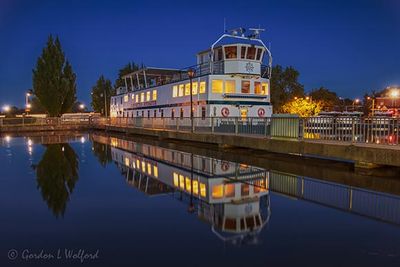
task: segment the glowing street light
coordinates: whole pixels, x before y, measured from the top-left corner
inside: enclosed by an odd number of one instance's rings
[[[85,105],[84,104],[80,104],[79,107],[82,111],[85,107]]]
[[[395,88],[397,89],[392,89],[390,92],[390,96],[394,98],[400,97],[399,96],[400,94],[399,89]]]
[[[2,106],[4,107],[2,108],[4,112],[8,113],[11,109],[12,108],[8,105],[4,105],[6,106]]]

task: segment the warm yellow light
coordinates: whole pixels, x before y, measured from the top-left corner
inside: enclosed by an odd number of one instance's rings
[[[359,103],[360,101],[361,100],[357,98],[356,100],[355,98],[355,103]]]
[[[201,197],[205,197],[207,196],[206,189],[206,185],[204,183],[200,183],[200,193]]]
[[[157,166],[153,166],[153,170],[154,176],[158,178],[158,167]]]
[[[212,188],[212,198],[214,199],[218,199],[222,198],[224,193],[223,189],[223,185],[221,184],[219,185],[214,185]]]
[[[400,96],[399,95],[399,89],[392,89],[390,92],[390,96],[395,98],[396,97]]]
[[[85,105],[83,104],[81,104],[80,103],[79,108],[83,110],[85,107]]]
[[[9,112],[11,109],[12,108],[8,105],[4,105],[6,106],[3,106],[3,111],[5,112]]]
[[[26,104],[26,108],[29,109],[31,108],[31,104],[27,103],[29,104]]]

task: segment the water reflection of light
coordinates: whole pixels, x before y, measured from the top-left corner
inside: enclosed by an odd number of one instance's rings
[[[82,136],[80,140],[82,144],[84,144],[86,140],[85,141],[85,137]]]
[[[11,140],[11,136],[7,135],[5,136],[5,140],[8,144]]]
[[[28,139],[28,143],[27,141],[28,145],[28,146],[32,146],[33,143],[31,139]]]

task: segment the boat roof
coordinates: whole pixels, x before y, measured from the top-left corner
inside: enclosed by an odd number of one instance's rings
[[[153,76],[168,75],[172,75],[183,71],[178,69],[168,68],[149,67],[145,67],[138,70],[134,71],[122,76],[122,78],[127,78],[134,75],[139,74],[143,74],[145,71],[146,75],[147,76]]]

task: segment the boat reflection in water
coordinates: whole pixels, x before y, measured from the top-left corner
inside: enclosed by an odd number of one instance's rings
[[[269,221],[270,214],[269,181],[268,173],[263,169],[238,163],[230,162],[165,148],[111,137],[92,135],[91,137],[94,143],[110,143],[112,159],[126,178],[127,183],[145,193],[149,195],[168,194],[179,200],[187,203],[189,213],[195,213],[200,220],[208,222],[211,226],[211,230],[222,240],[234,244],[255,244],[259,243],[258,235]]]

